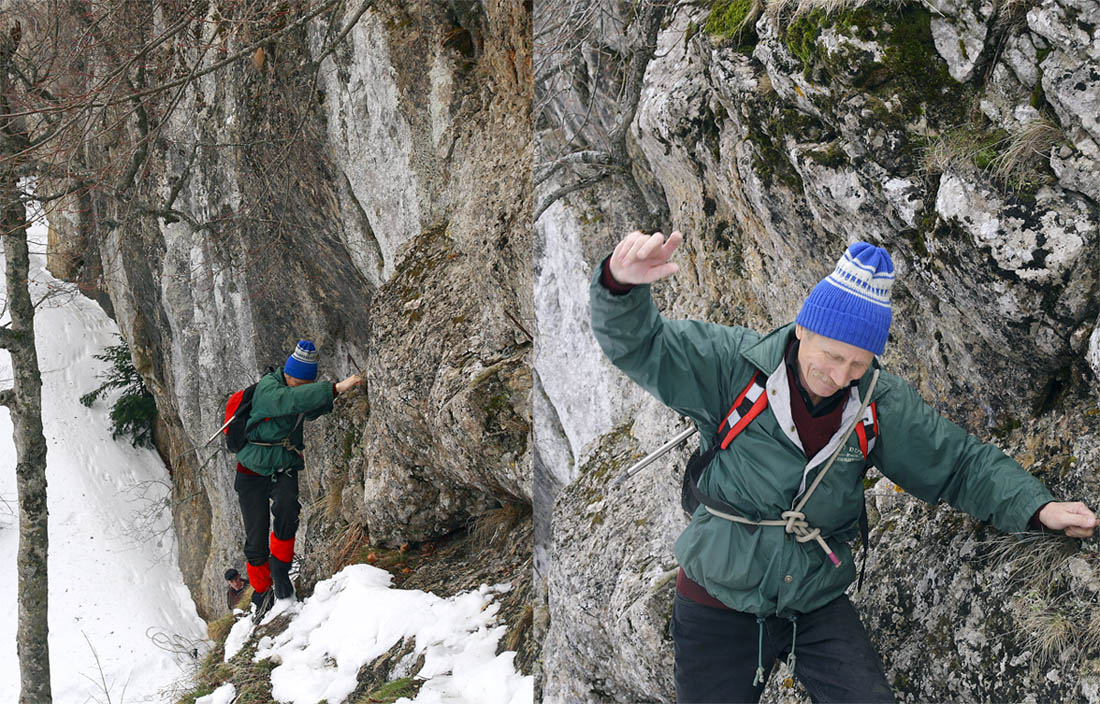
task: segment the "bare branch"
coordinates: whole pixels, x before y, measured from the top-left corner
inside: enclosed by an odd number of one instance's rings
[[[536,209],[531,222],[536,222],[545,210],[551,206],[555,202],[561,198],[571,193],[588,187],[596,184],[604,180],[611,174],[611,170],[605,170],[593,176],[581,179],[560,188],[547,196]]]
[[[374,0],[364,0],[360,7],[356,13],[343,29],[333,40],[325,50],[319,55],[315,61],[318,64],[331,54],[361,18],[364,13],[373,5]]]
[[[646,7],[644,13],[644,44],[634,52],[628,67],[619,103],[620,111],[618,121],[609,136],[613,149],[621,149],[625,158],[625,137],[636,114],[641,92],[645,71],[654,54],[657,44],[657,37],[667,8],[664,3],[653,3]]]
[[[564,155],[548,165],[539,168],[533,180],[533,184],[537,187],[550,178],[557,169],[566,164],[583,164],[605,166],[613,165],[612,155],[608,152],[603,150],[583,150]]]
[[[116,100],[100,103],[92,103],[88,106],[96,108],[112,106],[165,91],[188,83],[196,79],[218,70],[244,57],[254,54],[256,49],[296,30],[318,16],[326,12],[343,0],[329,0],[314,11],[306,15],[273,34],[267,35],[220,61],[187,77],[164,83]]]

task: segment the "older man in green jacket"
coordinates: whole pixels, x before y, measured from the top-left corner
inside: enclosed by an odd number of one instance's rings
[[[245,551],[249,581],[254,590],[252,601],[256,606],[256,617],[269,608],[274,598],[287,598],[295,594],[289,577],[300,510],[297,473],[304,467],[303,423],[332,411],[335,396],[361,383],[359,375],[353,375],[337,383],[317,383],[318,353],[311,341],[301,340],[282,368],[268,373],[256,384],[246,428],[247,443],[237,454],[238,463],[234,487],[238,495],[245,531]]]
[[[831,274],[812,290],[795,322],[765,335],[743,328],[661,318],[650,296],[648,284],[678,271],[670,258],[683,236],[633,233],[624,238],[595,274],[590,291],[593,330],[604,352],[617,367],[665,404],[696,421],[703,451],[736,428],[726,412],[735,399],[763,397],[760,411],[712,458],[699,479],[698,490],[704,500],[674,547],[680,568],[672,622],[678,702],[758,701],[773,661],[784,656],[815,701],[893,701],[879,658],[844,591],[856,576],[848,541],[855,537],[863,502],[863,471],[869,463],[910,493],[933,504],[942,500],[1010,533],[1041,525],[1077,538],[1091,535],[1097,519],[1083,503],[1057,503],[1042,485],[996,447],[982,443],[926,405],[908,384],[878,366],[891,322],[890,291],[895,269],[886,250],[862,242],[850,246]]]

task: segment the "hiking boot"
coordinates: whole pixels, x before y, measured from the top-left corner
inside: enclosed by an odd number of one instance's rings
[[[252,619],[254,624],[258,624],[274,604],[275,598],[274,591],[270,589],[264,592],[254,592],[250,603],[254,606]]]
[[[290,579],[289,573],[291,565],[289,562],[284,562],[272,556],[269,560],[273,589],[276,598],[282,599],[289,598],[294,596],[294,589]]]

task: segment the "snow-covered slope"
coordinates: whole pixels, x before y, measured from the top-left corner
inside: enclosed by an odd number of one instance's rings
[[[359,669],[403,641],[414,645],[394,669],[393,678],[411,676],[425,680],[414,701],[418,704],[530,704],[533,700],[533,678],[515,672],[513,651],[495,652],[507,626],[499,623],[494,595],[508,591],[510,585],[485,586],[445,599],[425,591],[390,589],[391,574],[369,565],[354,564],[318,584],[313,594],[301,603],[281,599],[264,619],[265,624],[282,614],[290,615],[289,625],[279,634],[260,636],[254,660],[270,658],[279,664],[271,670],[272,696],[280,702],[311,704],[318,701],[341,702],[356,689]],[[251,618],[243,617],[234,625],[226,641],[225,658],[228,662],[256,635]],[[201,704],[217,704],[231,685],[223,686]],[[422,656],[424,665],[412,673],[413,664]]]
[[[77,399],[100,384],[96,377],[106,365],[91,356],[118,342],[116,326],[95,303],[78,294],[74,286],[53,279],[44,269],[45,227],[41,224],[31,228],[33,299],[50,294],[36,314],[36,340],[43,379],[43,419],[48,451],[50,661],[54,702],[76,703],[113,700],[130,703],[166,701],[161,691],[181,676],[193,661],[181,651],[204,648],[205,626],[199,617],[177,566],[176,543],[168,510],[168,472],[155,451],[132,448],[126,439],[112,440],[108,417],[113,395],[86,409]],[[0,702],[16,701],[20,689],[16,648],[16,556],[18,540],[18,509],[15,479],[16,458],[9,411],[0,407]],[[10,356],[0,350],[0,388],[12,385]]]

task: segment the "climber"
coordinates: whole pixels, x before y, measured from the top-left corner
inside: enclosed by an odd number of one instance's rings
[[[1091,537],[1098,519],[1082,502],[1056,502],[1043,485],[993,445],[984,444],[925,404],[910,386],[878,365],[892,318],[890,291],[895,269],[887,251],[861,241],[850,246],[827,277],[810,292],[794,322],[765,335],[740,327],[663,319],[651,299],[648,284],[676,273],[678,265],[670,260],[683,236],[632,232],[623,239],[595,273],[590,288],[592,328],[603,351],[629,377],[674,410],[695,420],[703,449],[719,442],[719,427],[734,439],[712,455],[695,488],[702,501],[673,549],[680,567],[670,629],[674,643],[674,678],[678,702],[758,701],[774,661],[786,656],[788,670],[803,683],[814,701],[894,701],[881,661],[845,592],[856,572],[850,547],[863,505],[863,473],[870,464],[914,496],[933,503],[943,500],[1009,533],[1042,528],[1077,538]]]
[[[227,590],[226,594],[227,602],[227,607],[232,611],[236,608],[247,585],[245,581],[240,575],[238,570],[234,568],[228,568],[224,574],[224,578],[227,584]]]
[[[299,520],[298,473],[304,466],[303,422],[331,412],[335,396],[359,385],[363,379],[355,374],[335,384],[316,383],[319,355],[311,341],[301,340],[282,368],[268,372],[256,385],[247,427],[248,442],[238,453],[234,488],[237,493],[244,524],[248,580],[254,589],[252,603],[256,605],[258,615],[270,608],[272,592],[275,598],[291,598],[294,594],[289,574],[294,552],[294,542]]]

